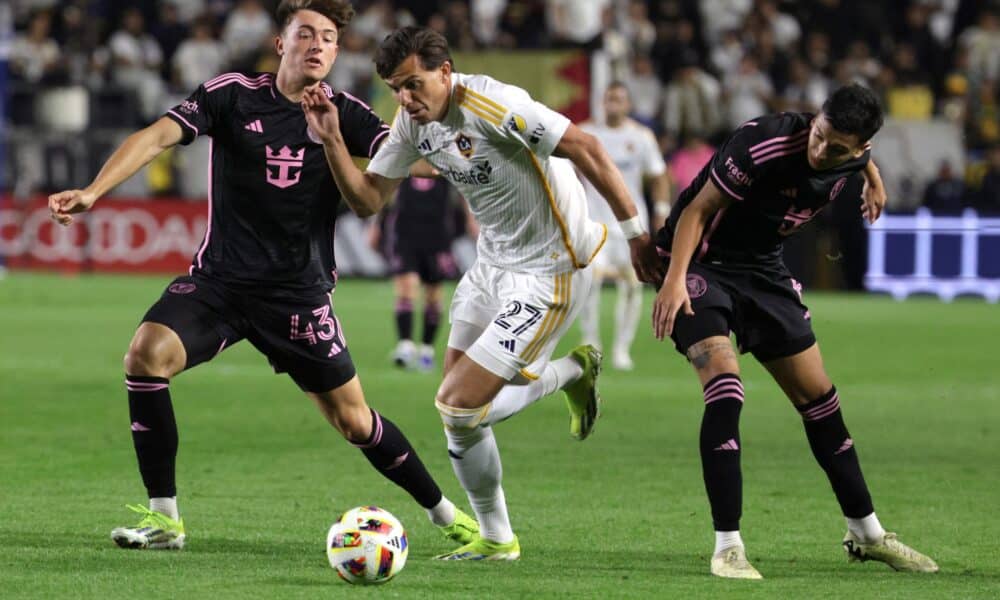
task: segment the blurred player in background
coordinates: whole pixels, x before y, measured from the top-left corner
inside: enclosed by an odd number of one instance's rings
[[[441,316],[442,280],[457,277],[458,271],[450,246],[456,237],[456,217],[459,210],[464,218],[468,212],[458,207],[457,193],[444,179],[411,177],[400,185],[393,203],[370,229],[370,242],[374,250],[384,250],[392,273],[396,300],[394,313],[398,340],[393,356],[394,364],[403,368],[432,369],[434,364],[434,344]],[[421,342],[418,347],[413,341],[414,309],[419,288],[423,289],[423,316]],[[464,227],[474,236],[474,222],[470,217]]]
[[[339,34],[355,13],[349,4],[340,0],[284,0],[276,11],[281,30],[274,43],[280,62],[277,73],[225,73],[203,84],[190,97],[152,125],[131,135],[112,155],[87,189],[63,191],[48,197],[53,218],[64,225],[165,150],[203,134],[211,137],[209,227],[187,275],[175,279],[143,318],[124,359],[132,436],[141,474],[150,499],[149,506],[130,507],[143,516],[138,526],[115,528],[110,536],[122,548],[183,548],[186,533],[177,507],[175,470],[178,436],[169,387],[172,377],[212,358],[245,338],[269,359],[276,372],[287,372],[330,422],[381,474],[409,492],[450,539],[465,544],[477,534],[477,524],[446,499],[401,431],[390,421],[368,407],[338,319],[333,310],[331,294],[336,281],[333,235],[340,197],[324,153],[323,142],[335,133],[300,101],[308,93],[321,95],[344,115],[343,127],[335,126],[352,156],[372,157],[390,130],[368,107],[346,92],[334,93],[323,81],[336,59]]]
[[[466,272],[454,293],[444,379],[435,400],[443,421],[452,465],[480,521],[481,535],[471,543],[438,558],[449,560],[516,560],[521,548],[512,529],[501,484],[502,468],[492,425],[516,414],[540,398],[561,388],[566,393],[571,415],[571,434],[581,440],[590,433],[598,414],[597,376],[600,370],[601,354],[591,346],[580,346],[568,356],[550,362],[549,357],[579,311],[592,283],[591,261],[604,242],[607,227],[588,219],[584,191],[573,170],[573,165],[605,195],[630,243],[635,266],[644,281],[659,281],[663,269],[618,170],[599,142],[560,114],[531,99],[525,91],[484,76],[455,73],[447,41],[433,29],[406,26],[387,37],[375,53],[376,69],[401,104],[388,139],[364,172],[358,170],[343,142],[337,144],[331,160],[338,185],[349,202],[368,205],[372,212],[381,208],[406,176],[408,167],[423,157],[454,185],[467,201],[480,228],[476,263]],[[339,111],[324,95],[312,93],[306,100],[325,109],[332,121]]]
[[[649,216],[643,193],[644,182],[648,182],[654,209],[654,221],[661,226],[669,210],[670,187],[665,163],[655,136],[650,129],[630,118],[631,104],[628,90],[622,82],[613,82],[607,88],[603,97],[605,124],[586,122],[580,128],[598,138],[622,174],[631,196],[636,203],[640,220],[648,229]],[[611,356],[611,365],[618,370],[631,370],[633,366],[630,350],[636,331],[642,306],[642,284],[638,279],[632,266],[628,242],[618,227],[609,227],[606,246],[595,258],[595,281],[579,319],[584,343],[601,349],[600,328],[600,307],[601,283],[605,278],[614,281],[617,288],[614,339]],[[591,219],[604,223],[613,223],[615,218],[608,204],[590,182],[584,179]]]
[[[870,155],[870,140],[883,124],[882,108],[873,92],[855,83],[838,89],[825,102],[819,115],[788,112],[749,120],[730,135],[690,186],[682,192],[656,242],[661,252],[669,261],[669,269],[654,304],[653,321],[655,337],[671,336],[678,351],[687,356],[702,385],[705,404],[700,436],[701,465],[717,538],[710,571],[720,577],[760,579],[760,573],[747,561],[739,527],[742,510],[741,442],[738,423],[745,396],[737,359],[729,335],[734,332],[740,353],[750,352],[769,372],[801,415],[812,453],[826,473],[849,528],[843,542],[851,560],[878,560],[897,570],[933,572],[939,569],[933,560],[898,541],[894,533],[886,533],[876,515],[853,442],[842,417],[838,393],[826,372],[799,285],[781,260],[783,239],[799,230],[832,201],[851,202],[860,197],[863,215],[872,223],[878,218],[886,200],[883,185]]]

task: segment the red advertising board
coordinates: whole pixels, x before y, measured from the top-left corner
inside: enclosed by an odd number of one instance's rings
[[[26,203],[15,203],[9,197],[0,199],[0,260],[10,269],[54,269],[68,271],[178,273],[187,270],[202,241],[207,225],[207,207],[205,203],[166,199],[148,200],[122,199],[103,199],[88,213],[76,216],[73,224],[63,227],[51,220],[45,198],[38,198]]]

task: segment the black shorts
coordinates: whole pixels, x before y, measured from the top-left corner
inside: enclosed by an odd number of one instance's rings
[[[252,295],[203,276],[180,276],[169,285],[160,298],[147,312],[142,321],[163,324],[178,334],[187,353],[186,369],[212,359],[222,351],[245,338],[267,357],[276,373],[288,373],[301,389],[310,392],[325,392],[339,387],[354,377],[356,371],[346,345],[340,323],[334,313],[330,295],[309,296],[295,301]]]
[[[692,262],[687,273],[687,289],[695,315],[689,316],[679,312],[676,319],[672,338],[678,351],[684,354],[691,345],[712,336],[729,336],[730,332],[734,332],[740,353],[752,353],[758,361],[763,362],[794,355],[807,349],[817,341],[812,330],[809,309],[802,303],[801,286],[782,264],[761,268],[745,265],[736,267]]]
[[[401,243],[397,243],[394,247],[390,259],[390,266],[393,274],[417,273],[422,283],[429,284],[436,284],[447,278],[454,277],[458,270],[450,251],[444,250],[422,248]]]

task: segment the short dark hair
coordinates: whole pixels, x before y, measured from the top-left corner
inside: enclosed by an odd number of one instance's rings
[[[825,101],[822,107],[822,112],[830,123],[834,130],[849,135],[856,135],[860,142],[868,142],[883,125],[883,113],[881,105],[875,93],[867,87],[854,83],[839,88]]]
[[[282,0],[276,11],[276,18],[282,31],[286,28],[293,18],[296,12],[303,10],[310,10],[318,13],[328,18],[336,25],[338,32],[348,25],[355,14],[354,9],[349,2],[342,0]]]
[[[446,62],[451,63],[454,69],[454,63],[445,37],[435,30],[426,27],[408,26],[396,30],[385,38],[375,52],[374,59],[376,70],[381,78],[386,79],[411,55],[417,55],[423,69],[428,70],[436,69]]]

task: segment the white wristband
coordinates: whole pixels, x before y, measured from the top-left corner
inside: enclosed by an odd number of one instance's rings
[[[642,224],[638,215],[636,215],[626,220],[617,222],[628,241],[647,233]]]

